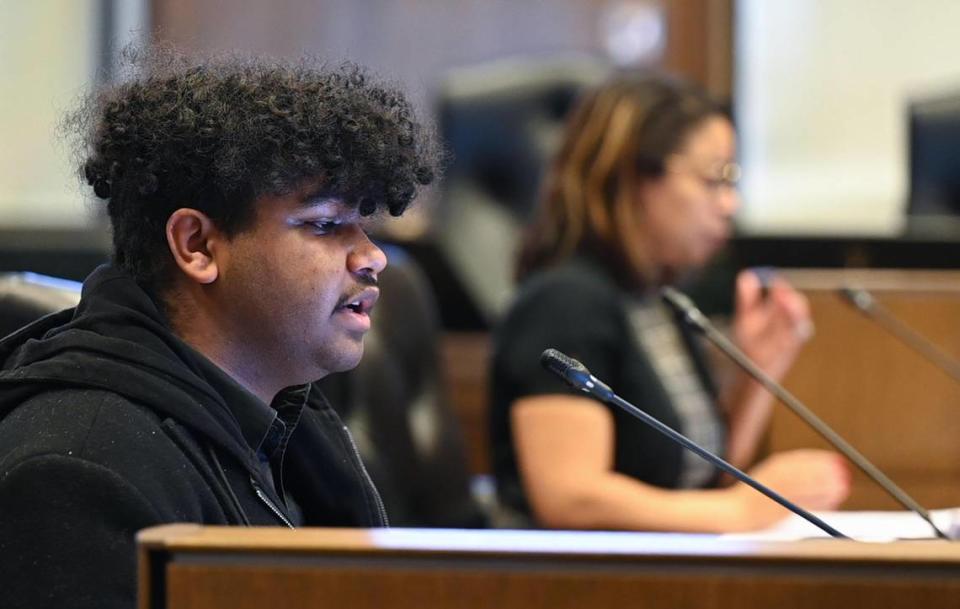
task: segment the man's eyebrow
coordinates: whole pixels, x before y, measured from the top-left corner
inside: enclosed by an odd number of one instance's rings
[[[347,204],[341,199],[337,197],[328,195],[322,195],[313,198],[305,199],[298,208],[297,213],[302,214],[320,213],[327,217],[335,218],[343,222],[351,222],[359,220],[361,217],[357,208]]]
[[[332,205],[336,206],[342,210],[346,210],[350,208],[338,197],[325,194],[317,194],[315,195],[309,195],[304,198],[300,206],[303,208],[314,208]]]

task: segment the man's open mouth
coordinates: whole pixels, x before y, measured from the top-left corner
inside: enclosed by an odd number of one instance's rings
[[[368,287],[355,294],[341,298],[341,302],[337,305],[337,310],[346,309],[358,314],[369,314],[373,307],[379,297],[379,288]]]

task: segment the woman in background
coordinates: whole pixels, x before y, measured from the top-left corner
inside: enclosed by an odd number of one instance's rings
[[[734,128],[726,114],[703,94],[685,83],[664,78],[621,76],[588,95],[574,112],[548,178],[536,220],[528,231],[518,263],[519,294],[495,335],[491,421],[494,464],[501,504],[524,521],[555,528],[661,530],[716,532],[749,530],[768,526],[787,514],[780,506],[741,483],[730,484],[712,466],[624,412],[574,392],[539,366],[539,354],[551,346],[577,359],[629,401],[740,468],[750,467],[771,413],[772,399],[759,385],[742,376],[718,394],[695,339],[658,299],[658,289],[702,267],[730,236],[732,216],[737,206]],[[739,346],[776,380],[784,377],[812,327],[806,299],[783,281],[775,278],[765,295],[756,274],[744,271],[737,278],[733,335]],[[833,509],[849,494],[849,471],[839,455],[820,450],[799,450],[773,455],[749,471],[758,479],[807,509]]]

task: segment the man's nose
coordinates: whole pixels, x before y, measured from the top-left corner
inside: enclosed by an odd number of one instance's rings
[[[348,256],[348,270],[352,273],[357,273],[373,275],[374,277],[384,270],[387,264],[387,257],[383,250],[374,243],[366,234],[363,230],[357,227],[357,243]]]

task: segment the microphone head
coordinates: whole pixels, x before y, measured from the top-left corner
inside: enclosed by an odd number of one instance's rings
[[[838,294],[851,305],[863,312],[870,312],[873,307],[874,303],[872,295],[864,289],[847,286],[843,286],[837,290]]]
[[[661,298],[672,308],[681,315],[685,322],[699,330],[703,330],[706,323],[706,319],[702,313],[688,296],[676,289],[670,286],[663,286],[660,291]]]
[[[587,368],[580,362],[555,349],[549,348],[541,353],[540,362],[543,367],[559,376],[571,387],[588,394],[599,400],[607,402],[617,397],[611,388],[593,376]]]
[[[540,360],[541,365],[548,370],[566,379],[569,378],[569,372],[590,373],[582,363],[553,348],[548,348],[541,353]]]

